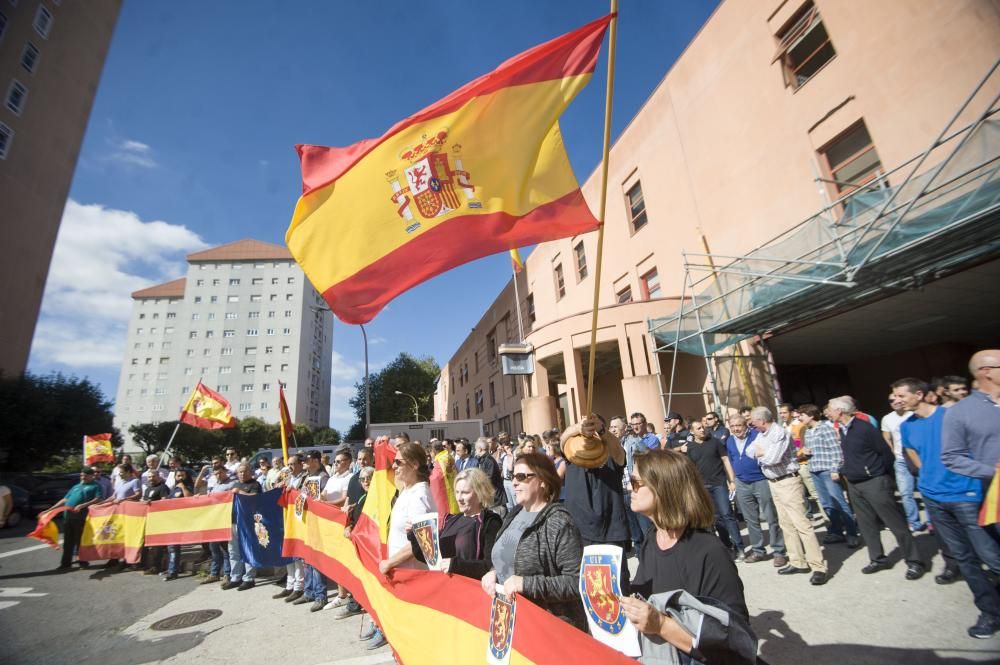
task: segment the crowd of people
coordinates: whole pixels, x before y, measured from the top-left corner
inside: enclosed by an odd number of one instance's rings
[[[595,414],[562,431],[419,443],[400,433],[394,440],[397,493],[391,513],[386,557],[378,568],[388,578],[399,568],[428,568],[410,527],[420,516],[437,510],[430,474],[439,472],[452,482],[457,506],[440,527],[440,557],[433,569],[479,580],[485,594],[519,594],[584,632],[589,624],[578,589],[583,547],[594,544],[615,545],[638,559],[638,567],[621,566],[621,608],[640,633],[702,662],[754,662],[754,641],[738,566],[770,560],[779,576],[806,575],[816,587],[831,581],[823,547],[866,548],[868,559],[860,574],[873,575],[892,567],[882,544],[881,529],[889,529],[905,565],[904,580],[919,580],[929,568],[914,536],[931,530],[946,564],[934,582],[947,585],[964,578],[980,616],[967,634],[985,639],[1000,631],[1000,536],[996,525],[980,527],[977,518],[985,493],[1000,464],[1000,350],[973,354],[969,366],[972,382],[956,375],[928,382],[908,376],[888,385],[889,412],[880,419],[861,410],[850,396],[835,397],[822,404],[758,406],[688,418],[670,411],[658,435],[641,412],[609,419]],[[373,442],[369,438],[356,454],[346,445],[329,461],[316,451],[262,463],[254,470],[231,449],[195,474],[175,456],[166,470],[150,455],[141,474],[126,455],[106,485],[90,468],[62,502],[74,508],[67,515],[63,567],[69,565],[87,507],[103,501],[150,501],[202,492],[255,493],[278,487],[294,488],[348,511],[347,537],[365,502],[374,469]],[[274,599],[320,611],[329,606],[339,620],[366,613],[348,592],[302,560],[293,560]],[[243,590],[254,587],[255,571],[244,563],[236,536],[228,543],[208,544],[209,573],[202,583]],[[665,604],[707,602],[729,617],[697,641]],[[165,580],[176,579],[179,548],[152,549],[141,562],[148,572],[159,573],[166,555]],[[578,437],[600,446],[601,460],[583,463],[575,456]],[[372,649],[386,644],[384,632],[366,616],[362,637]]]

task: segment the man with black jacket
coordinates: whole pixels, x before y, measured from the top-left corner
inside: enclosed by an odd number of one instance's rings
[[[855,512],[859,528],[868,548],[870,563],[862,569],[861,573],[870,574],[889,568],[880,539],[879,519],[887,526],[893,534],[907,564],[906,580],[917,580],[925,573],[925,567],[900,506],[895,502],[892,475],[894,467],[894,453],[874,426],[853,416],[855,409],[852,401],[844,398],[833,398],[828,405],[829,412],[840,433],[844,459],[840,473],[848,482],[849,497]]]

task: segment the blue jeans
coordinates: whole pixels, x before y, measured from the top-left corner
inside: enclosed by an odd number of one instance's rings
[[[168,575],[175,575],[179,573],[180,557],[180,545],[169,545],[167,548],[168,557],[167,566],[167,571]]]
[[[915,480],[908,468],[904,459],[896,459],[894,465],[895,476],[897,488],[901,498],[907,521],[911,530],[919,528],[921,524],[918,507],[913,495],[914,492]]]
[[[729,492],[727,486],[705,486],[714,501],[716,514],[715,523],[716,529],[722,542],[730,549],[742,549],[742,541],[738,523],[735,518],[729,498]]]
[[[858,531],[855,517],[844,495],[843,489],[839,483],[831,478],[832,471],[826,470],[812,473],[820,503],[831,521],[827,534],[843,536],[858,536]]]
[[[230,577],[230,570],[231,566],[227,551],[228,543],[222,542],[211,542],[209,545],[211,557],[210,570],[210,576],[215,577]]]
[[[236,523],[232,527],[232,537],[229,543],[229,554],[231,571],[230,578],[233,582],[241,581],[246,582],[253,582],[255,578],[255,569],[246,563],[243,555]]]
[[[938,502],[924,496],[924,502],[937,536],[944,542],[973,594],[976,607],[984,614],[1000,619],[1000,594],[981,567],[983,562],[995,573],[1000,573],[1000,547],[986,531],[978,525],[979,504],[972,502]]]
[[[761,516],[767,521],[771,546],[774,553],[782,555],[786,553],[783,534],[779,525],[775,508],[767,479],[750,482],[743,482],[737,478],[736,499],[747,525],[749,542],[753,551],[762,555],[767,554],[761,527]]]
[[[326,581],[322,574],[315,568],[308,564],[304,564],[304,596],[315,601],[325,601],[327,596],[327,586]]]

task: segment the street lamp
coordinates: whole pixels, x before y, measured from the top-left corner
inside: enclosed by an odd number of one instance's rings
[[[397,390],[393,391],[397,395],[401,395],[409,397],[413,400],[414,405],[414,409],[415,421],[418,422],[420,417],[418,409],[418,404],[417,400],[414,396],[404,392]]]

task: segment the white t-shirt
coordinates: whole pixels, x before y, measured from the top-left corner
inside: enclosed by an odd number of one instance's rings
[[[883,417],[881,421],[881,432],[890,434],[892,438],[894,454],[897,460],[902,459],[901,430],[900,425],[911,416],[912,412],[906,412],[902,415],[897,414],[894,410]]]
[[[411,547],[405,528],[408,522],[412,522],[420,515],[430,512],[436,512],[436,506],[427,482],[419,482],[400,492],[392,509],[387,545],[387,552],[390,557],[402,549]],[[411,560],[401,565],[402,568],[426,569],[426,565],[416,560]]]
[[[336,502],[342,498],[346,493],[349,482],[352,475],[349,470],[341,474],[335,474],[330,476],[323,489],[324,500],[332,502]]]

